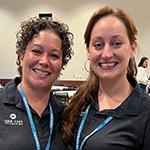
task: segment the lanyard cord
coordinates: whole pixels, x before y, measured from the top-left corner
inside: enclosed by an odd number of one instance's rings
[[[84,113],[84,114],[80,123],[79,128],[77,133],[76,144],[76,150],[82,150],[83,147],[86,141],[94,134],[108,124],[113,118],[112,116],[109,116],[100,124],[89,134],[85,137],[84,138],[81,142],[81,145],[80,143],[80,139],[83,128],[84,125],[87,118],[90,107],[90,106],[89,104],[85,112]]]
[[[32,114],[26,98],[22,88],[22,85],[20,85],[19,91],[22,97],[23,101],[25,107],[27,112],[28,118],[30,125],[31,129],[35,142],[36,146],[36,150],[41,150],[41,148],[39,140],[37,134],[36,128],[34,123],[33,120]],[[50,126],[49,124],[50,128],[50,132],[47,144],[45,150],[50,150],[51,144],[51,138],[53,130],[54,121],[54,117],[52,108],[50,103],[49,102],[50,116]]]

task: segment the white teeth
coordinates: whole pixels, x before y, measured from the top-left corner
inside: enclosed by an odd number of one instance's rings
[[[103,67],[111,67],[115,65],[115,63],[104,63],[106,64],[101,63],[100,65]]]
[[[40,74],[44,76],[49,75],[49,72],[45,72],[35,69],[34,70],[35,72]]]

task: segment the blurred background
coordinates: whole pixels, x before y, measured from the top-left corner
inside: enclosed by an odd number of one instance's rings
[[[18,75],[16,61],[16,55],[15,51],[16,51],[15,45],[16,41],[16,33],[18,30],[20,22],[30,17],[36,16],[40,13],[52,13],[53,17],[54,18],[64,22],[68,24],[70,28],[70,31],[74,33],[74,45],[73,47],[74,51],[74,55],[72,59],[69,63],[64,71],[62,76],[60,76],[60,79],[82,80],[86,79],[87,75],[88,74],[84,68],[84,64],[86,60],[86,53],[83,36],[87,23],[90,17],[95,10],[100,7],[104,5],[115,7],[119,7],[125,9],[128,13],[134,20],[138,29],[138,41],[140,46],[138,50],[136,61],[138,63],[141,57],[144,56],[150,58],[150,14],[150,10],[149,8],[150,4],[150,0],[88,0],[23,0],[0,0],[0,61],[0,78],[13,78]],[[149,68],[146,70],[149,72]]]

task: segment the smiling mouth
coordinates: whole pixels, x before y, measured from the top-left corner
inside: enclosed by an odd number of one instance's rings
[[[99,63],[97,64],[101,67],[107,67],[107,68],[111,67],[115,67],[118,63],[114,62],[110,63]]]
[[[32,70],[42,76],[46,76],[50,75],[50,72],[46,71],[42,71],[38,69],[34,69]]]

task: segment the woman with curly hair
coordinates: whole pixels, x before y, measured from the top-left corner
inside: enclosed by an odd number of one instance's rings
[[[59,76],[61,71],[71,58],[73,53],[71,46],[73,42],[73,34],[69,30],[67,24],[56,21],[49,19],[34,17],[24,21],[20,24],[20,29],[16,35],[17,39],[16,46],[17,50],[16,52],[18,56],[17,60],[18,70],[20,77],[17,77],[6,85],[3,92],[0,96],[0,149],[5,150],[52,150],[65,149],[61,140],[59,129],[60,127],[61,114],[63,110],[63,107],[59,100],[55,98],[50,90],[54,82]]]
[[[89,77],[85,83],[80,87],[75,95],[71,98],[69,106],[64,110],[63,125],[63,137],[69,150],[73,149],[74,150],[146,150],[150,149],[150,97],[145,93],[143,93],[135,79],[137,69],[136,68],[135,60],[137,45],[137,30],[133,21],[127,14],[126,12],[118,8],[111,8],[106,6],[95,11],[88,23],[84,36],[88,59],[90,64]]]

